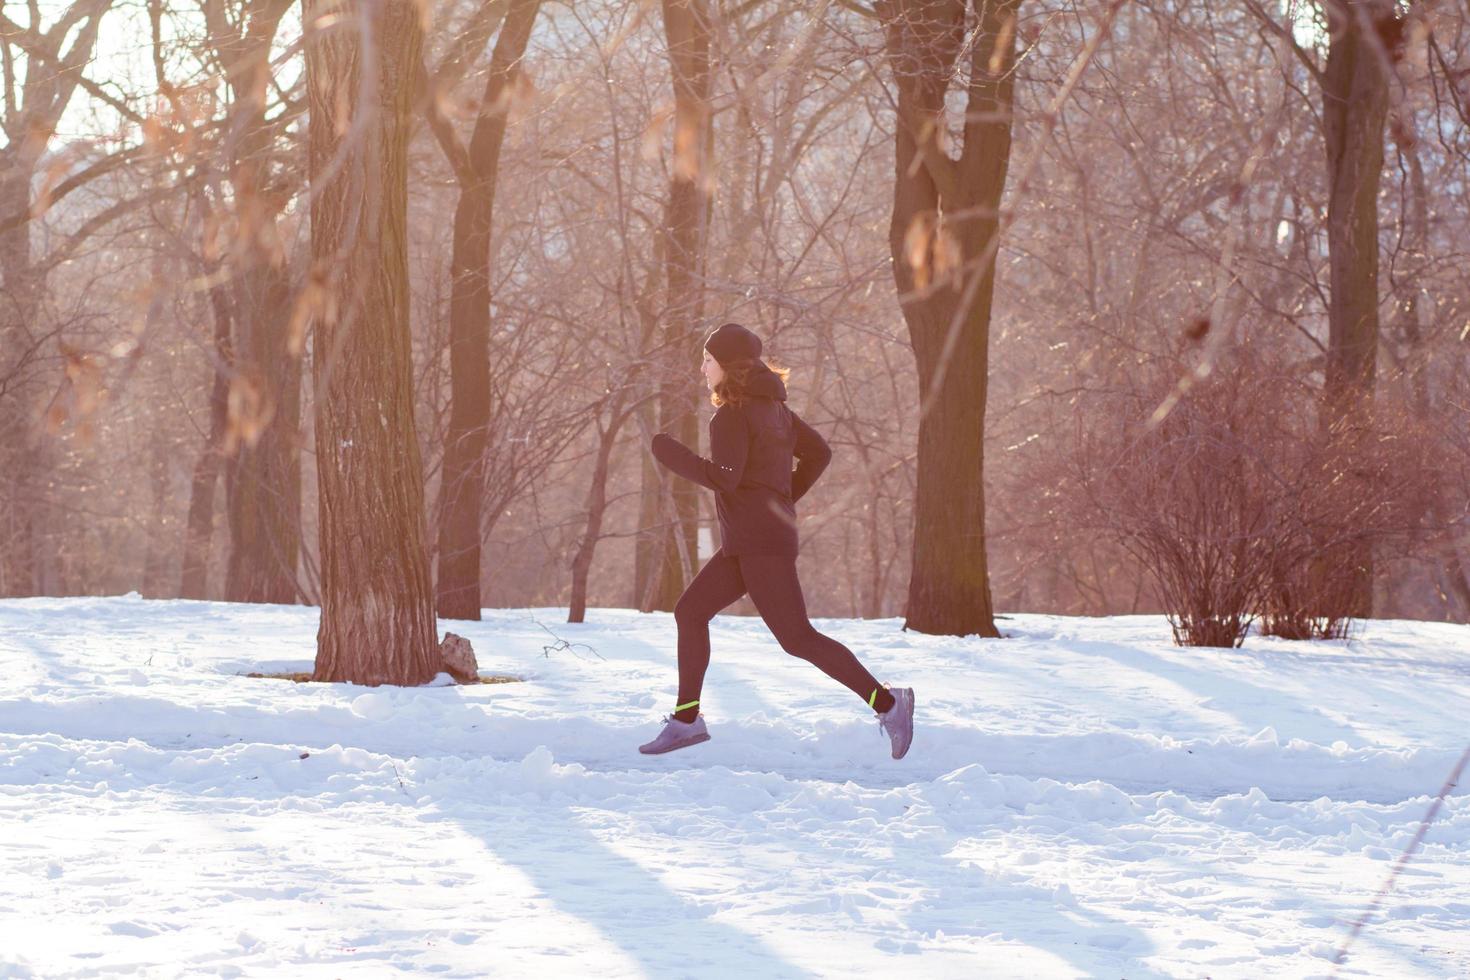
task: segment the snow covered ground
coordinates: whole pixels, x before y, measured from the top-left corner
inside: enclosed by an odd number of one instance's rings
[[[717,617],[704,705],[713,740],[661,758],[636,753],[675,701],[674,626],[669,615],[594,608],[586,625],[566,625],[564,609],[488,610],[485,622],[440,624],[472,639],[483,671],[521,675],[522,684],[384,689],[243,678],[242,671],[310,670],[317,612],[307,608],[145,601],[134,597],[0,601],[0,977],[229,976],[967,977],[1303,977],[1328,975],[1333,951],[1384,880],[1470,736],[1470,627],[1377,621],[1349,643],[1295,643],[1255,637],[1237,651],[1176,649],[1161,617],[1070,618],[1023,614],[1002,620],[1003,641],[904,634],[900,621],[817,620],[883,679],[917,689],[917,731],[909,757],[895,762],[867,707],[807,664],[783,654],[757,619]],[[1470,977],[1470,786],[1460,785],[1341,971],[1344,977]]]

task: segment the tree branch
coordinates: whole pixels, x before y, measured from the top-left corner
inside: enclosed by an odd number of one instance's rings
[[[1256,0],[1243,0],[1244,5],[1261,24],[1269,30],[1288,42],[1295,55],[1320,86],[1323,82],[1323,74],[1310,55],[1296,40],[1290,29],[1282,24],[1268,12],[1264,10]]]

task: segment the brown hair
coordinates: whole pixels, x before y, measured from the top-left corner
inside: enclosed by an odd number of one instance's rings
[[[720,363],[726,375],[723,380],[713,386],[710,397],[711,403],[717,407],[727,403],[739,406],[748,396],[747,387],[751,373],[759,363],[757,359],[746,358],[733,359],[729,364]],[[767,364],[771,371],[779,376],[784,384],[789,376],[790,369]]]

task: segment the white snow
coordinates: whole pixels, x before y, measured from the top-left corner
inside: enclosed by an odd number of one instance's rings
[[[318,615],[308,608],[149,601],[128,597],[0,601],[0,977],[245,976],[952,977],[1326,977],[1350,923],[1368,906],[1470,737],[1470,627],[1376,620],[1351,642],[1295,643],[1254,636],[1238,651],[1176,649],[1160,616],[1081,619],[1024,614],[1001,620],[1002,641],[903,633],[900,620],[817,620],[884,680],[917,689],[914,748],[895,762],[868,708],[810,665],[784,654],[758,619],[718,617],[712,627],[714,657],[702,699],[712,741],[658,758],[637,753],[675,702],[675,628],[670,615],[593,608],[589,624],[567,625],[563,608],[487,610],[485,622],[440,624],[471,639],[483,671],[523,676],[521,684],[380,689],[243,678],[243,671],[310,670]],[[1341,976],[1470,977],[1470,787],[1460,785],[1353,948]]]

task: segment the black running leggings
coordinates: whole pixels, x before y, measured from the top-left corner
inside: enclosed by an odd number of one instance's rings
[[[726,556],[721,548],[708,561],[678,599],[674,611],[678,632],[679,706],[698,699],[710,658],[709,624],[713,616],[748,592],[760,615],[784,651],[812,663],[867,702],[880,685],[845,645],[815,630],[808,618],[793,556],[753,555]],[[694,710],[678,712],[688,716]],[[888,701],[885,693],[878,700]]]

